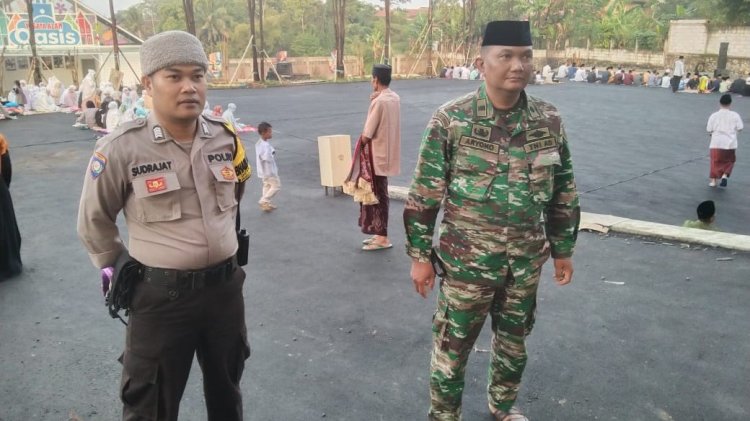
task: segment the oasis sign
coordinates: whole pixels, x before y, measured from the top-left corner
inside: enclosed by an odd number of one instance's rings
[[[73,45],[79,45],[82,43],[81,36],[78,26],[73,16],[69,14],[61,21],[56,20],[52,9],[52,5],[43,3],[33,3],[33,21],[36,44],[41,45],[68,46]],[[8,24],[8,40],[10,45],[25,45],[29,44],[30,35],[28,18],[24,19],[21,14],[13,14]]]

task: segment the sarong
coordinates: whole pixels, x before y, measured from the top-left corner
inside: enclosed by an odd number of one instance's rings
[[[710,148],[710,173],[709,178],[720,178],[724,175],[730,176],[735,162],[736,160],[735,149],[720,149]]]
[[[387,236],[387,231],[389,212],[388,181],[387,176],[379,176],[375,175],[373,178],[373,189],[379,203],[372,205],[360,205],[360,211],[359,224],[364,234],[372,235]]]

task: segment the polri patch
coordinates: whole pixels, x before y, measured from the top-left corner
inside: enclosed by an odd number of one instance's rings
[[[221,173],[224,179],[227,180],[233,181],[235,178],[235,173],[233,169],[227,166],[225,166],[221,169]]]
[[[459,142],[459,145],[475,149],[493,153],[499,153],[500,149],[500,145],[483,140],[470,137],[466,136],[462,136]]]
[[[148,193],[154,193],[168,189],[167,188],[167,184],[166,179],[164,176],[150,179],[146,179],[145,182]]]
[[[91,157],[90,168],[90,172],[93,179],[95,179],[102,174],[105,169],[107,160],[103,154],[97,152]]]
[[[558,143],[555,137],[550,136],[550,137],[543,138],[530,142],[524,144],[524,149],[526,153],[530,153],[541,150],[546,149],[552,148],[558,146]]]

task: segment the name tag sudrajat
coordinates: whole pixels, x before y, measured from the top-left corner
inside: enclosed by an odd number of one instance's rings
[[[217,153],[207,154],[206,156],[209,164],[213,164],[223,162],[232,162],[233,157],[231,152],[227,152],[223,153]]]
[[[137,165],[130,168],[132,176],[135,177],[152,173],[168,171],[172,170],[172,161],[162,161],[160,162],[150,163]]]
[[[459,142],[459,145],[475,149],[493,153],[499,153],[500,149],[500,145],[482,140],[466,136],[462,136]]]

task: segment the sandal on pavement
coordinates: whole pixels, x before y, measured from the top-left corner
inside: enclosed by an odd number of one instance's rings
[[[529,421],[529,419],[525,416],[515,407],[513,407],[507,412],[495,409],[490,404],[490,410],[496,421]]]
[[[373,237],[369,237],[363,240],[362,239],[362,244],[366,245],[371,243],[375,240],[375,236],[371,236]]]
[[[362,250],[367,251],[373,251],[387,249],[392,248],[392,243],[384,244],[380,244],[372,242],[370,242],[362,247]]]

